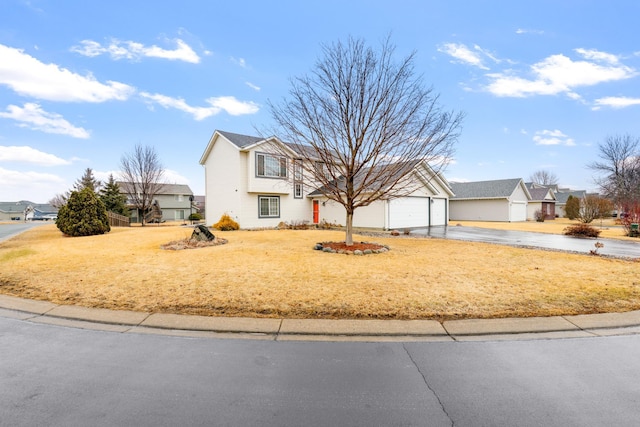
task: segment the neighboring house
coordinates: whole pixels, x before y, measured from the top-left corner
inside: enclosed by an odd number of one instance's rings
[[[565,206],[570,195],[581,200],[585,198],[587,194],[585,190],[579,190],[573,191],[569,189],[560,189],[555,193],[556,199],[556,214],[560,217],[566,217]]]
[[[527,204],[531,200],[531,196],[524,182],[521,178],[509,179],[459,183],[451,183],[451,188],[455,196],[450,199],[450,220],[515,222],[526,221],[527,217]]]
[[[536,220],[536,212],[539,211],[544,214],[544,220],[553,220],[556,216],[556,198],[554,190],[549,187],[540,185],[533,183],[526,183],[527,188],[531,196],[531,200],[528,202],[527,209],[527,220]]]
[[[57,217],[58,209],[49,204],[38,204],[28,201],[19,201],[17,202],[0,202],[0,221],[6,221],[11,220],[15,221],[36,220],[55,220]]]
[[[289,148],[289,157],[282,157],[282,150],[274,150],[273,145],[289,147],[276,137],[262,138],[215,130],[199,162],[205,167],[206,210],[208,222],[214,223],[226,212],[244,228],[276,227],[280,222],[296,223],[301,222],[315,223],[326,222],[344,225],[346,214],[342,205],[328,200],[319,192],[317,183],[304,181],[304,174],[296,172],[291,177],[291,161],[299,161],[296,153]],[[425,227],[431,225],[446,225],[448,217],[448,200],[452,193],[444,177],[435,174],[425,163],[412,164],[411,179],[418,183],[414,192],[410,197],[375,202],[368,206],[359,208],[355,211],[353,223],[354,227],[395,228]],[[301,167],[316,167],[319,165],[301,165]]]
[[[204,220],[206,217],[206,212],[205,205],[206,197],[203,195],[195,195],[193,203],[194,209],[193,213],[199,213]]]
[[[193,196],[193,192],[188,185],[176,184],[164,184],[159,192],[154,196],[153,203],[158,206],[161,212],[161,221],[175,221],[186,220],[192,212],[197,211],[191,206],[190,196]],[[118,182],[121,193],[127,196],[127,205],[130,210],[131,222],[141,222],[142,213],[135,209],[131,195],[131,184],[126,182]]]

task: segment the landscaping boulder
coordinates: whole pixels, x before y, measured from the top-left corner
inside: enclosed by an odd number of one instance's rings
[[[216,238],[215,237],[206,226],[202,225],[197,225],[194,229],[191,238],[192,239],[200,241],[212,241]]]

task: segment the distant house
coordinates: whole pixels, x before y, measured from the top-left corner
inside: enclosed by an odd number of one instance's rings
[[[227,213],[244,228],[276,227],[280,222],[306,222],[314,224],[326,222],[344,225],[346,214],[342,205],[331,201],[322,195],[317,182],[305,181],[303,169],[323,167],[324,163],[303,164],[298,153],[276,137],[264,138],[216,130],[210,139],[200,160],[205,169],[206,210],[208,222],[216,222],[222,214]],[[389,200],[381,200],[356,210],[353,221],[354,227],[380,228],[384,229],[397,228],[424,227],[431,225],[446,225],[448,221],[448,200],[452,193],[444,177],[433,172],[429,166],[420,161],[411,165],[410,175],[417,189],[406,197]],[[282,156],[283,148],[288,151],[288,156]]]
[[[527,188],[531,196],[531,200],[528,202],[527,209],[527,220],[536,220],[536,212],[539,211],[544,215],[544,220],[553,220],[556,216],[556,198],[554,190],[550,187],[539,185],[531,182],[526,184]]]
[[[158,209],[159,215],[156,217],[158,221],[179,221],[188,219],[190,213],[195,212],[191,203],[190,196],[193,196],[193,192],[188,185],[176,184],[164,184],[159,192],[154,196],[152,210]],[[131,217],[131,222],[141,222],[142,215],[148,215],[150,212],[138,212],[133,203],[131,184],[126,182],[118,182],[121,193],[127,196],[127,204],[130,209]]]
[[[559,189],[555,194],[556,198],[556,214],[560,217],[566,217],[566,213],[565,209],[568,198],[572,196],[581,200],[582,200],[586,197],[587,193],[585,190],[577,190],[563,189]]]
[[[450,220],[518,222],[527,220],[527,203],[531,200],[531,196],[524,182],[521,178],[509,179],[459,183],[450,183],[454,195],[450,200]]]
[[[58,209],[49,204],[39,204],[23,200],[24,201],[12,202],[0,202],[0,221],[6,221],[45,220],[43,221],[54,220],[57,218]]]

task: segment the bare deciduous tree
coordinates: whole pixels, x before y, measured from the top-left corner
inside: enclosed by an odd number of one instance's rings
[[[594,180],[600,187],[602,193],[609,198],[619,207],[631,204],[637,204],[640,200],[640,138],[627,134],[607,137],[603,144],[599,144],[599,156],[601,160],[587,165],[592,169],[602,175]]]
[[[559,181],[558,177],[553,173],[549,171],[545,170],[538,170],[530,175],[529,180],[533,183],[546,186],[550,186],[557,185]]]
[[[388,39],[383,42],[379,52],[365,45],[364,41],[350,38],[346,44],[339,42],[323,46],[323,55],[317,62],[310,75],[291,79],[290,99],[285,99],[280,105],[270,104],[271,111],[278,128],[276,132],[296,154],[306,174],[316,183],[325,197],[342,205],[346,212],[346,244],[352,244],[353,215],[357,208],[366,206],[377,200],[399,197],[415,191],[408,176],[419,162],[427,162],[435,173],[439,173],[451,159],[461,126],[463,114],[443,110],[433,89],[424,87],[422,78],[414,73],[414,52],[398,62],[393,59],[395,48]],[[300,166],[293,160],[294,174],[300,173]],[[292,156],[291,152],[283,151],[283,155]]]
[[[155,196],[164,186],[163,179],[164,169],[154,148],[153,147],[136,145],[133,152],[124,155],[121,159],[121,176],[124,182],[125,191],[129,194],[130,199],[138,211],[143,227],[145,223],[145,213],[151,206]]]

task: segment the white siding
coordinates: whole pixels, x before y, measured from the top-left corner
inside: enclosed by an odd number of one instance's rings
[[[450,220],[487,221],[500,221],[507,222],[510,220],[509,201],[506,199],[496,199],[494,200],[450,200]]]
[[[217,222],[224,213],[228,213],[233,219],[237,221],[240,214],[240,195],[243,191],[240,180],[240,174],[237,172],[242,168],[239,150],[223,137],[219,136],[212,147],[209,155],[206,160],[205,167],[205,190],[206,194],[205,209],[207,216],[206,220],[208,224],[213,224]]]

